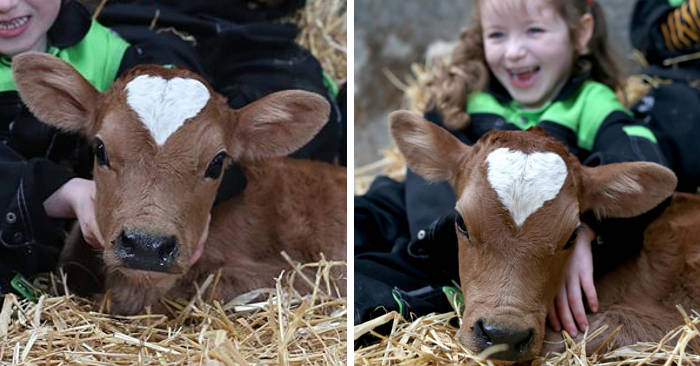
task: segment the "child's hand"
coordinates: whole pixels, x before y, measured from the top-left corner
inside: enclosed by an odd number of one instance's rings
[[[598,301],[593,279],[593,268],[591,248],[591,241],[595,238],[595,234],[588,225],[581,223],[581,227],[578,232],[574,246],[572,257],[565,270],[565,280],[549,309],[548,317],[551,327],[558,332],[563,327],[574,338],[578,333],[577,326],[583,332],[588,325],[581,291],[582,287],[590,308],[593,312],[597,311]]]
[[[73,178],[67,182],[62,186],[48,198],[44,202],[44,207],[48,216],[56,218],[77,218],[83,236],[86,242],[97,248],[102,248],[104,242],[96,222],[94,205],[95,189],[95,185],[93,181],[80,178]]]

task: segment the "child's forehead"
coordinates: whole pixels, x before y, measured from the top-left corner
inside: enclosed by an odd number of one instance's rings
[[[560,17],[553,5],[551,0],[481,0],[480,3],[481,20],[484,25],[488,25],[488,23],[496,23],[500,21],[510,21],[514,16],[523,20],[555,21]]]

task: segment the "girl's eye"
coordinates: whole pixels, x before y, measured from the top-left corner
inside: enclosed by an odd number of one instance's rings
[[[462,235],[468,240],[469,240],[468,230],[467,232],[466,226],[462,217],[459,213],[456,213],[455,222],[458,232]]]
[[[568,249],[573,246],[577,237],[577,235],[581,226],[577,226],[579,227],[576,227],[572,234],[564,246],[563,249],[564,250]]]
[[[496,31],[492,32],[490,32],[487,34],[487,38],[490,39],[499,39],[504,37],[505,36],[504,32]]]
[[[530,27],[527,29],[527,33],[532,34],[536,34],[543,33],[544,31],[544,29],[539,27]]]
[[[227,155],[226,152],[221,151],[212,160],[206,170],[205,174],[205,178],[218,179],[220,176],[223,169],[223,164],[225,159]]]
[[[102,166],[109,167],[109,162],[104,144],[102,140],[98,138],[97,137],[95,142],[94,149],[94,150],[96,161],[99,166]]]

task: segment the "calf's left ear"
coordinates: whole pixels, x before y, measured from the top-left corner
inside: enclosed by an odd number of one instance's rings
[[[313,138],[328,120],[330,109],[330,105],[324,98],[317,94],[299,90],[289,90],[274,93],[264,97],[237,110],[231,111],[234,127],[231,134],[229,151],[235,160],[253,160],[265,158],[286,156],[303,146]]]
[[[34,115],[40,120],[45,123],[66,131],[80,132],[86,135],[92,135],[94,127],[94,113],[100,93],[70,65],[56,57],[47,54],[34,52],[28,52],[12,57],[12,64],[13,77],[20,97]]]
[[[639,215],[652,209],[673,193],[677,183],[677,178],[671,170],[655,163],[647,162],[627,162],[611,164],[595,167],[582,167],[581,183],[582,187],[581,212],[591,210],[599,217],[625,218]]]
[[[390,131],[400,151],[405,158],[409,167],[417,173],[428,180],[435,181],[447,180],[454,184],[453,180],[460,167],[460,163],[466,159],[471,151],[471,147],[464,144],[446,130],[426,120],[418,114],[408,111],[396,111],[391,113],[389,117]]]

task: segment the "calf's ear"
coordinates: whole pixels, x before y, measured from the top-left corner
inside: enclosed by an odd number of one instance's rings
[[[70,65],[56,57],[43,53],[29,52],[12,57],[12,73],[20,97],[34,115],[43,122],[65,131],[78,132],[92,136],[94,127],[94,114],[96,105],[101,94]]]
[[[317,94],[299,90],[288,90],[274,93],[264,97],[237,110],[232,111],[231,118],[235,119],[231,139],[230,152],[234,159],[247,160],[284,156],[293,152],[303,146],[313,138],[327,121],[330,111],[330,105],[324,98]]]
[[[465,160],[471,149],[443,128],[427,121],[418,114],[407,111],[396,111],[391,113],[389,117],[390,131],[400,151],[406,159],[408,166],[418,174],[429,180],[435,181],[446,180],[452,181],[461,162]]]
[[[650,210],[672,194],[677,184],[677,178],[672,171],[658,164],[649,162],[627,162],[625,163],[617,163],[595,167],[582,167],[581,189],[582,193],[581,206],[582,212],[592,210],[598,218],[607,217],[614,217],[621,218],[634,217]]]

